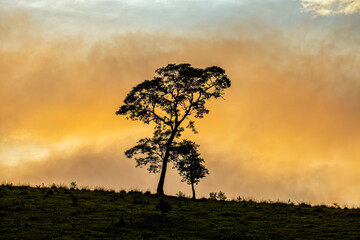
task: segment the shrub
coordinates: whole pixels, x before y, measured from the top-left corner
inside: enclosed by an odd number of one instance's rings
[[[227,197],[224,192],[220,191],[219,191],[217,195],[217,199],[223,201],[224,201],[228,198]]]
[[[228,198],[227,197],[224,192],[220,191],[218,193],[214,192],[211,192],[210,195],[209,199],[212,200],[217,200],[224,201]],[[238,198],[242,199],[239,197],[238,197]]]
[[[70,184],[70,189],[74,190],[77,189],[77,183],[74,181],[73,180]]]
[[[176,196],[180,198],[185,198],[186,196],[183,192],[179,191],[180,192],[176,193]]]
[[[217,198],[217,193],[216,192],[212,192],[208,195],[210,195],[209,198],[211,200],[216,200]]]

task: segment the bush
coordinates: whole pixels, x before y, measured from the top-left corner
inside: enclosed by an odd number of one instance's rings
[[[208,195],[210,195],[209,198],[211,200],[216,200],[217,198],[217,193],[216,192],[212,192]]]
[[[214,192],[211,192],[210,195],[209,199],[212,200],[217,200],[224,201],[228,198],[227,197],[224,192],[220,191],[218,193]]]
[[[73,180],[70,184],[70,189],[74,190],[77,189],[77,183],[74,181]]]
[[[180,198],[185,198],[186,196],[183,192],[179,191],[180,192],[176,193],[176,196]]]
[[[227,197],[224,192],[219,191],[218,194],[217,199],[221,201],[224,201],[228,198]]]

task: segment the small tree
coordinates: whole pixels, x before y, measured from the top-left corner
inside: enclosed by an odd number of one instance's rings
[[[215,192],[211,192],[209,195],[209,199],[212,200],[217,200],[217,193]]]
[[[70,189],[75,190],[77,189],[77,183],[74,181],[73,180],[70,184]]]
[[[224,201],[228,198],[227,197],[224,192],[220,191],[219,191],[217,196],[217,200],[218,199],[222,201]]]
[[[177,149],[176,153],[177,153],[179,159],[177,165],[178,171],[179,169],[179,174],[183,177],[182,182],[186,182],[192,186],[193,199],[196,199],[194,184],[198,184],[201,178],[203,178],[209,173],[203,164],[204,160],[200,156],[198,149],[199,145],[198,145],[191,141],[187,140],[183,140],[176,148]]]
[[[123,104],[115,114],[124,115],[133,120],[139,120],[147,124],[151,123],[155,123],[154,139],[141,139],[136,146],[126,152],[128,157],[132,157],[139,153],[144,154],[136,159],[138,166],[149,165],[149,172],[161,172],[156,194],[163,195],[164,191],[163,189],[168,162],[171,161],[171,152],[174,141],[180,137],[185,125],[195,133],[197,133],[194,122],[190,117],[201,118],[210,111],[204,105],[209,99],[223,97],[225,89],[230,87],[231,84],[223,69],[215,66],[202,69],[198,68],[194,68],[189,64],[170,64],[165,67],[156,70],[157,75],[151,80],[146,80],[133,88],[127,95]]]

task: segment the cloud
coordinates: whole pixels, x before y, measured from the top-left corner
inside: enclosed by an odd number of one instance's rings
[[[252,0],[169,0],[162,1],[156,0],[89,0],[81,2],[73,0],[52,1],[46,0],[35,0],[31,1],[21,0],[16,1],[8,0],[3,0],[2,5],[5,10],[20,9],[25,11],[32,16],[34,22],[43,28],[42,34],[52,38],[57,38],[60,31],[62,36],[80,35],[93,40],[101,40],[114,34],[140,30],[150,32],[174,33],[178,35],[184,35],[188,34],[202,36],[208,32],[215,32],[222,35],[231,35],[231,31],[226,31],[229,25],[233,27],[242,21],[257,16],[265,19],[273,24],[285,25],[290,24],[293,20],[302,16],[297,2],[285,0],[256,1]],[[292,21],[274,19],[274,15],[281,16]]]
[[[0,46],[0,102],[1,180],[33,184],[57,182],[67,184],[75,179],[80,185],[103,186],[114,188],[134,188],[155,190],[158,176],[149,174],[143,169],[136,169],[134,162],[125,158],[123,152],[134,144],[137,139],[151,134],[152,127],[114,115],[126,94],[134,85],[153,76],[155,69],[170,63],[188,62],[197,67],[216,65],[224,68],[232,81],[232,87],[226,92],[225,99],[210,102],[210,114],[196,122],[199,135],[187,133],[183,136],[193,139],[200,144],[210,175],[197,186],[200,196],[206,196],[211,191],[223,190],[230,196],[242,195],[261,199],[306,201],[331,203],[335,202],[356,204],[360,196],[357,188],[360,151],[360,137],[358,104],[360,100],[358,32],[336,27],[336,32],[328,31],[327,37],[318,39],[314,36],[299,37],[313,29],[311,24],[299,24],[296,30],[297,35],[287,34],[256,19],[249,19],[228,30],[232,32],[231,37],[210,33],[202,37],[188,35],[182,36],[161,32],[133,31],[115,35],[93,43],[85,37],[60,37],[56,39],[45,39],[30,17],[22,22],[23,14],[2,14],[0,35],[6,44]],[[166,192],[174,194],[179,190],[190,192],[188,187],[172,172],[167,179]],[[27,33],[10,47],[12,40],[23,32]],[[348,40],[344,41],[336,36],[345,34]],[[3,164],[16,160],[16,164]],[[10,33],[6,26],[13,26]]]
[[[360,1],[358,0],[301,0],[301,2],[306,11],[314,12],[317,15],[326,16],[324,15],[346,14],[350,14],[359,13],[360,11]]]

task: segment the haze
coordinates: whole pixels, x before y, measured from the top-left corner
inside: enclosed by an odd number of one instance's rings
[[[232,87],[225,93],[225,100],[210,101],[210,113],[196,123],[199,134],[195,135],[188,131],[185,136],[197,142],[211,174],[197,186],[198,196],[208,197],[209,192],[223,190],[230,198],[238,196],[260,200],[307,202],[359,206],[360,200],[360,105],[360,28],[359,1],[290,1],[286,0],[252,1],[204,1],[175,0],[151,1],[112,0],[108,1],[52,1],[48,0],[26,1],[1,0],[0,8],[0,181],[18,184],[67,184],[74,180],[81,186],[148,190],[155,191],[159,175],[150,174],[144,169],[135,169],[135,161],[124,158],[124,151],[135,144],[139,138],[151,136],[152,127],[139,122],[133,122],[115,114],[126,94],[135,85],[154,76],[154,70],[170,63],[190,63],[196,67],[218,66],[224,68],[232,82]],[[190,187],[182,182],[173,169],[166,178],[165,193],[174,195],[180,190],[190,195]]]

